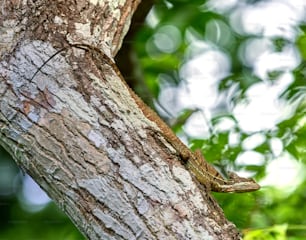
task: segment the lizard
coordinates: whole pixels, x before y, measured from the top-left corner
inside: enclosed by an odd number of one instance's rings
[[[99,48],[83,43],[78,44],[70,44],[71,47],[79,48],[91,53],[91,54],[95,61],[108,64],[116,73],[126,87],[137,105],[147,119],[157,124],[161,134],[164,138],[177,152],[179,156],[183,161],[187,169],[189,169],[199,182],[207,188],[208,190],[216,192],[233,193],[238,193],[254,191],[260,189],[260,185],[253,180],[254,179],[239,177],[236,173],[230,172],[228,173],[229,179],[224,177],[211,165],[205,160],[200,149],[193,152],[178,138],[170,128],[157,114],[157,113],[144,103],[138,96],[128,85],[124,79],[120,71],[112,58],[110,57]],[[64,48],[59,50],[46,61],[48,61],[57,54],[66,49]],[[40,66],[32,78],[38,73],[43,66]]]

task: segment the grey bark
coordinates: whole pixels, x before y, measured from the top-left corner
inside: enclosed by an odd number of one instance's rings
[[[209,194],[200,187],[180,162],[177,153],[163,137],[157,124],[145,117],[132,97],[129,91],[112,65],[92,57],[92,52],[71,46],[71,44],[85,43],[99,48],[111,58],[117,53],[139,1],[100,1],[96,0],[66,1],[16,1],[1,1],[0,33],[0,143],[12,156],[20,167],[30,175],[71,219],[83,234],[89,239],[238,239],[239,235],[234,225],[226,220],[221,210]]]

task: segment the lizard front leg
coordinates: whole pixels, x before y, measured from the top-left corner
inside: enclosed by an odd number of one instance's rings
[[[236,193],[255,191],[261,187],[252,179],[239,177],[237,174],[230,172],[229,175],[229,179],[225,179],[215,168],[206,161],[202,155],[200,150],[196,150],[192,156],[189,159],[187,163],[187,167],[191,170],[201,184],[205,185],[208,189],[217,192],[238,192]]]

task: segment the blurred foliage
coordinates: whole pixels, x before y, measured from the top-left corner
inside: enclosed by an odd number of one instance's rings
[[[185,125],[194,114],[201,110],[185,109],[174,117],[173,129],[188,142],[192,149],[201,149],[206,159],[212,162],[223,172],[225,168],[247,171],[254,173],[257,180],[265,179],[266,175],[266,166],[278,157],[287,154],[305,168],[306,154],[306,66],[305,62],[306,50],[306,26],[302,21],[296,23],[295,30],[297,32],[295,40],[280,34],[266,35],[262,32],[255,34],[248,33],[242,29],[233,28],[232,18],[235,7],[244,5],[246,10],[251,7],[262,3],[264,1],[244,1],[226,9],[218,11],[213,6],[214,1],[172,1],[159,1],[152,10],[153,22],[149,21],[137,35],[133,46],[138,55],[142,68],[143,75],[152,96],[159,97],[163,89],[170,86],[174,88],[184,84],[185,79],[180,76],[181,67],[202,51],[198,49],[190,49],[191,41],[201,41],[207,43],[213,49],[225,53],[230,60],[231,66],[230,73],[218,82],[218,90],[220,95],[224,94],[228,96],[223,104],[219,104],[212,110],[213,114],[207,119],[208,131],[207,137],[200,138],[191,136],[184,132]],[[291,187],[288,194],[279,189],[271,187],[264,187],[260,192],[241,194],[214,194],[229,220],[233,221],[240,229],[249,229],[244,239],[306,239],[305,197],[306,179],[302,170],[300,185]],[[291,69],[292,81],[279,96],[279,101],[284,103],[290,111],[285,118],[278,121],[273,128],[252,132],[242,129],[232,110],[240,103],[248,102],[248,92],[251,87],[259,83],[265,83],[270,86],[277,85],[279,79],[289,72],[286,68],[275,68],[268,71],[264,79],[254,72],[254,67],[248,63],[241,57],[242,51],[250,42],[266,40],[270,42],[270,53],[281,53],[292,46],[302,58],[297,67]],[[257,135],[264,136],[264,140],[251,150],[263,156],[263,161],[259,164],[237,163],[237,158],[246,150],[243,143],[252,137]],[[219,123],[225,120],[230,120],[233,124],[230,130],[218,130]],[[283,152],[276,154],[272,148],[275,140],[281,142]],[[230,138],[234,135],[240,140],[237,144],[230,144]],[[176,40],[172,40],[176,36],[180,36]],[[180,34],[175,34],[178,28]],[[252,232],[250,228],[258,229]],[[169,26],[175,27],[172,31]],[[172,116],[169,112],[167,118]]]
[[[179,73],[181,67],[199,53],[199,49],[190,49],[191,41],[207,42],[211,48],[222,52],[229,58],[231,63],[230,72],[219,81],[217,88],[220,95],[227,95],[222,104],[218,104],[212,111],[212,116],[207,119],[207,137],[197,138],[188,135],[185,131],[185,123],[200,111],[196,108],[186,109],[174,117],[173,128],[178,134],[188,141],[192,149],[200,148],[208,161],[212,162],[223,172],[225,168],[248,171],[254,174],[257,180],[263,179],[266,175],[266,166],[277,157],[285,153],[296,159],[305,169],[306,159],[306,95],[306,61],[306,26],[304,22],[300,22],[296,27],[298,34],[294,40],[279,35],[265,36],[262,32],[254,34],[243,32],[242,27],[233,29],[230,17],[238,3],[218,11],[210,5],[213,1],[196,0],[192,1],[182,0],[173,0],[163,1],[159,0],[154,6],[146,23],[136,35],[133,44],[133,49],[137,53],[142,70],[143,77],[152,96],[158,99],[163,88],[171,87],[176,88],[184,83]],[[222,207],[228,219],[235,223],[243,231],[245,240],[270,239],[306,239],[306,204],[306,180],[304,175],[298,186],[294,185],[287,192],[271,187],[265,187],[256,193],[234,194],[214,194]],[[289,106],[290,113],[272,128],[254,132],[244,131],[241,127],[232,110],[237,104],[248,101],[247,91],[253,86],[262,82],[273,85],[289,70],[276,68],[269,71],[264,79],[255,74],[253,68],[241,56],[242,51],[250,42],[265,39],[272,43],[272,52],[278,53],[289,47],[294,47],[302,59],[296,68],[290,71],[293,80],[278,98]],[[0,193],[2,218],[0,235],[0,239],[83,239],[68,219],[51,203],[39,211],[24,210],[19,197],[22,186],[16,187],[16,176],[21,175],[14,165],[12,174],[6,177],[5,182],[15,180],[15,185],[10,187],[2,183]],[[237,158],[246,150],[242,143],[256,135],[263,135],[265,140],[251,150],[263,156],[263,161],[259,164],[238,163]],[[12,167],[12,161],[7,162],[8,158],[1,149],[1,175],[9,166]],[[271,146],[274,139],[280,140],[282,147],[282,152],[276,156]],[[234,125],[229,129],[221,131],[218,127],[223,120],[230,120]],[[264,1],[246,1],[240,1],[246,8],[259,4]],[[231,144],[230,140],[233,135],[239,140],[237,144]],[[2,182],[4,177],[0,175]]]
[[[283,225],[278,225],[270,227],[265,229],[255,230],[250,232],[246,232],[245,235],[244,240],[285,240],[287,239],[286,236],[287,225],[285,224]]]

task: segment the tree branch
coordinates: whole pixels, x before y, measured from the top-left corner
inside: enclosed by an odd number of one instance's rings
[[[118,50],[137,2],[133,1],[102,1],[95,5],[95,1],[84,1],[73,2],[51,1],[20,2],[2,1],[4,16],[0,21],[5,33],[1,36],[0,43],[10,38],[1,51],[0,74],[0,107],[0,143],[12,155],[15,160],[48,194],[55,202],[73,221],[84,235],[92,239],[239,239],[235,226],[225,219],[221,210],[207,192],[201,191],[199,186],[180,162],[179,154],[163,136],[158,124],[144,115],[114,64],[105,59],[105,54],[112,57]],[[89,44],[93,48],[81,48],[82,44]],[[36,75],[35,73],[47,60],[47,62]],[[99,47],[100,51],[94,51],[95,47]]]

